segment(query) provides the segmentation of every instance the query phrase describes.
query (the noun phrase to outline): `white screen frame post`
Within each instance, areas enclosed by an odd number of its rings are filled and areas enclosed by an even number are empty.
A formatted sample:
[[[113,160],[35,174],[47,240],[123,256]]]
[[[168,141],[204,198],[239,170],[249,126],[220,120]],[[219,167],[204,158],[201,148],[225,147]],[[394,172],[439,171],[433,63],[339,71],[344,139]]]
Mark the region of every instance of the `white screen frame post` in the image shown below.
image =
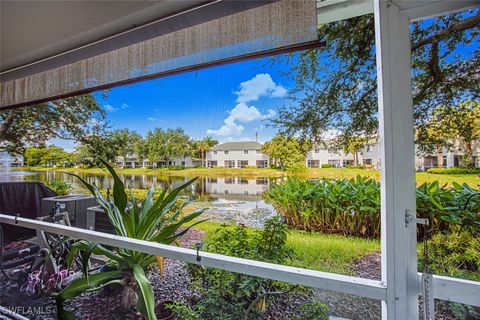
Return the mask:
[[[411,54],[409,24],[409,19],[402,15],[398,6],[386,0],[374,0],[375,31],[376,39],[379,122],[381,165],[381,224],[382,280],[387,288],[387,300],[382,302],[382,319],[418,319],[418,286],[416,240],[416,225],[414,221],[406,225],[405,218],[407,211],[414,216],[416,211],[415,198],[414,127],[411,79]]]

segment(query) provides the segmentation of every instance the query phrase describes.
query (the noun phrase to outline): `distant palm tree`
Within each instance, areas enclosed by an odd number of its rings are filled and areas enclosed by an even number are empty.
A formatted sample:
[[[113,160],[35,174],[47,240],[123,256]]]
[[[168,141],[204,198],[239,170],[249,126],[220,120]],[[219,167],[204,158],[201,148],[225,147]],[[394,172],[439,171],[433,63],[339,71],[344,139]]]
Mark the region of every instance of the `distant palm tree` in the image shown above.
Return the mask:
[[[203,165],[204,160],[205,162],[205,167],[206,165],[206,154],[211,148],[217,144],[218,144],[218,141],[213,139],[213,138],[208,136],[203,139],[195,142],[195,151],[200,159]]]

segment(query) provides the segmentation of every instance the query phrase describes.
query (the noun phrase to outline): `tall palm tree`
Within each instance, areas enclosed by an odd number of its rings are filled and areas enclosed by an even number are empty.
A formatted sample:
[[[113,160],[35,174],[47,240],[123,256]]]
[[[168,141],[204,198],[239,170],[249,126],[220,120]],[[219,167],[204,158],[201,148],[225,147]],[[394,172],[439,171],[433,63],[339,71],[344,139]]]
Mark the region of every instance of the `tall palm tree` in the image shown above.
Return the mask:
[[[213,139],[213,138],[208,136],[203,139],[195,142],[195,150],[199,157],[202,163],[205,161],[205,167],[206,165],[206,154],[214,145],[218,144],[218,141]]]

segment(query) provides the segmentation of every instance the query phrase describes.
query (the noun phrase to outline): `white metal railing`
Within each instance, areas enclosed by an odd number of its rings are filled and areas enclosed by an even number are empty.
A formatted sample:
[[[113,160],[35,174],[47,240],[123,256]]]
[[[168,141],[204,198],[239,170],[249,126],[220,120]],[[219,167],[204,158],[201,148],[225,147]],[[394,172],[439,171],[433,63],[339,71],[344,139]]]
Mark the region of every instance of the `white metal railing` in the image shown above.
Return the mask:
[[[312,270],[275,264],[199,251],[201,259],[197,262],[197,254],[196,250],[134,239],[78,228],[7,215],[0,214],[0,223],[8,224],[57,234],[79,239],[87,240],[102,244],[136,251],[186,262],[220,269],[233,272],[317,288],[380,300],[386,300],[386,286],[380,281],[316,271]],[[449,301],[462,303],[480,307],[480,283],[471,281],[439,276],[433,276],[433,290],[434,298]],[[421,273],[418,274],[419,292],[421,287]]]

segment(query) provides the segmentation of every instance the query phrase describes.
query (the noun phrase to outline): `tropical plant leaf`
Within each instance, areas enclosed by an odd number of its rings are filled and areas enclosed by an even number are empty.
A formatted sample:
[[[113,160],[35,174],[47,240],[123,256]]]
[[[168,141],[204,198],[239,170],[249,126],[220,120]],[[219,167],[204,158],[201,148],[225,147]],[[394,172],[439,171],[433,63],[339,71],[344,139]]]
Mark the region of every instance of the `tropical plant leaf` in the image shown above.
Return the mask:
[[[102,159],[101,160],[100,160],[104,166],[105,166],[112,176],[112,177],[114,181],[113,187],[113,191],[112,193],[115,205],[121,212],[125,211],[126,207],[127,207],[128,199],[127,195],[125,191],[125,187],[123,182],[112,167],[107,162]]]
[[[138,265],[133,265],[132,268],[133,274],[139,288],[140,294],[138,306],[139,311],[149,320],[156,320],[155,307],[155,302],[153,290],[149,281],[148,280],[142,267]]]

